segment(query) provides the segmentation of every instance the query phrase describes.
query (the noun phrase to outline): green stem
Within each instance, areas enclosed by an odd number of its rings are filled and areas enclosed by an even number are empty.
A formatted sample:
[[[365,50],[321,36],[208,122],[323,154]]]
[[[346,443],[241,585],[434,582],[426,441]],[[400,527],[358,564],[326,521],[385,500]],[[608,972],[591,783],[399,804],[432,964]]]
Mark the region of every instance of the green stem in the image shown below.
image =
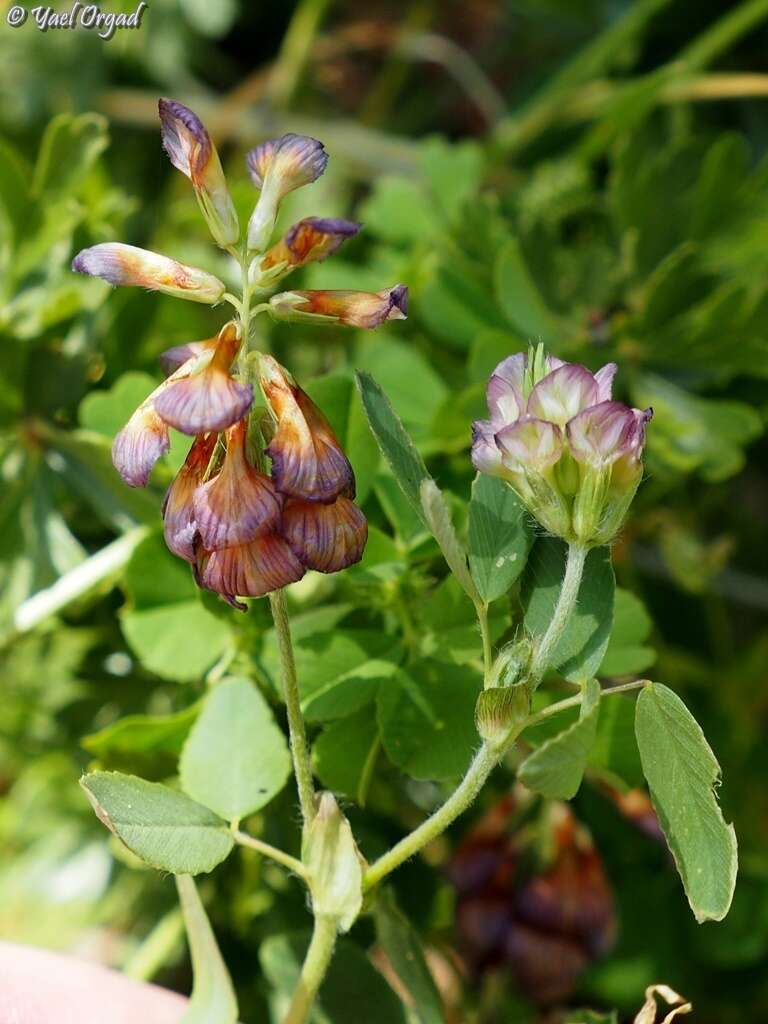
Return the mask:
[[[306,1024],[317,993],[329,965],[334,949],[337,932],[336,917],[321,915],[315,918],[312,937],[301,972],[299,980],[286,1015],[283,1020],[283,1024]]]
[[[297,676],[284,590],[279,590],[268,595],[278,642],[282,672],[282,688],[287,711],[290,739],[290,745],[303,819],[305,826],[313,820],[316,811],[312,772],[303,715],[301,710]]]
[[[584,566],[589,549],[577,543],[569,543],[565,572],[556,605],[548,627],[543,636],[537,641],[529,671],[529,679],[532,689],[537,686],[547,668],[567,625],[569,619],[576,605]]]
[[[580,691],[578,694],[547,706],[539,711],[529,715],[524,724],[524,730],[571,707],[580,706],[584,697]],[[601,700],[613,694],[629,692],[640,689],[647,685],[649,681],[645,678],[603,689],[601,693]]]
[[[487,688],[489,684],[493,662],[493,656],[489,626],[488,615],[488,604],[478,602],[475,605],[482,641],[483,657],[484,679],[484,684]]]
[[[305,880],[308,876],[305,866],[300,861],[281,850],[259,839],[234,828],[232,834],[234,839],[239,844],[253,849],[287,868],[293,873]]]
[[[428,843],[439,835],[470,806],[494,768],[505,752],[484,743],[480,748],[460,784],[443,805],[418,827],[372,864],[365,872],[363,883],[364,890],[369,890]]]

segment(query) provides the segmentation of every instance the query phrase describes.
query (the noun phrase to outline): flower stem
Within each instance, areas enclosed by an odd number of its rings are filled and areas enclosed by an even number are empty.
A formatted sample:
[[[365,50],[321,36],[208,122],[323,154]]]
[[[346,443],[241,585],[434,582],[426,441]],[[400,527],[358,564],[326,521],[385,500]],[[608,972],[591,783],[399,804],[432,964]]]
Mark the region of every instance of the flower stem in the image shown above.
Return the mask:
[[[568,621],[576,606],[584,565],[589,549],[577,543],[569,543],[565,571],[559,595],[552,617],[545,633],[537,642],[529,670],[529,679],[532,689],[537,686],[545,672],[567,625]]]
[[[333,953],[337,932],[337,922],[334,916],[320,915],[315,918],[312,937],[301,972],[299,980],[286,1015],[283,1020],[283,1024],[303,1024],[307,1021],[318,990],[325,975]]]
[[[299,691],[285,595],[282,589],[268,595],[277,637],[282,671],[282,685],[288,720],[291,751],[303,820],[306,827],[315,817],[315,801],[312,772],[307,742],[305,725],[300,705]]]
[[[489,683],[493,661],[493,654],[490,634],[488,614],[488,605],[483,602],[477,602],[475,605],[482,641],[483,654],[484,684],[487,687]]]
[[[232,834],[235,841],[241,845],[251,848],[287,868],[292,872],[303,879],[307,879],[307,872],[305,866],[297,859],[270,844],[235,829]]]
[[[413,831],[377,860],[366,870],[363,881],[363,887],[366,892],[442,832],[470,806],[495,766],[503,755],[504,751],[484,743],[478,751],[460,784],[442,806]]]

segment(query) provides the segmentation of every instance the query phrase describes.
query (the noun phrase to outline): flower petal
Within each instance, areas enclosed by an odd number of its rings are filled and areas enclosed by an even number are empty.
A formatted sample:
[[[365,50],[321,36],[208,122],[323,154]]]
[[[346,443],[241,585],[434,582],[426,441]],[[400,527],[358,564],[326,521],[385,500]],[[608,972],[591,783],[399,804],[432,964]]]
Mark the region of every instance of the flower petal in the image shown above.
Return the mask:
[[[187,376],[170,384],[160,392],[154,402],[156,411],[168,424],[185,433],[193,435],[214,431],[222,431],[244,417],[253,401],[252,387],[235,381],[228,371],[240,344],[238,328],[234,322],[229,322],[220,332],[212,360],[200,369],[195,369]]]
[[[147,485],[152,468],[159,458],[169,450],[170,442],[168,427],[148,401],[141,405],[115,437],[112,448],[112,458],[113,464],[125,482],[133,487],[143,487]]]
[[[594,378],[598,386],[598,402],[609,401],[612,397],[612,383],[618,368],[617,363],[608,363],[594,374]]]
[[[218,339],[215,337],[210,339],[190,342],[170,348],[161,353],[159,359],[163,373],[169,375],[191,360],[207,352],[215,349]]]
[[[281,263],[285,263],[293,268],[302,266],[310,262],[322,261],[335,252],[346,239],[355,235],[360,229],[360,224],[340,219],[325,219],[309,217],[292,226],[283,239],[268,252],[261,263],[261,269],[266,270]]]
[[[567,438],[571,453],[577,461],[595,466],[609,465],[621,456],[631,451],[633,439],[638,429],[638,423],[633,410],[621,403],[612,401],[605,401],[584,410],[568,422],[567,429]]]
[[[289,133],[276,140],[270,140],[252,149],[246,156],[247,166],[254,185],[261,190],[271,187],[276,187],[280,197],[297,188],[315,181],[326,169],[328,156],[321,142],[310,137]]]
[[[276,432],[266,450],[272,461],[272,477],[278,491],[288,496],[323,502],[332,502],[341,494],[347,497],[354,497],[355,484],[353,471],[329,423],[318,408],[301,388],[289,381],[282,367],[270,356],[263,356],[260,362],[261,381],[264,394],[277,420]]]
[[[503,465],[512,470],[523,468],[533,469],[540,472],[557,462],[563,452],[563,436],[559,427],[550,422],[526,416],[495,434],[496,443],[500,451]]]
[[[501,452],[495,441],[495,435],[497,428],[489,421],[475,421],[472,426],[472,440],[471,457],[474,468],[478,471],[493,476],[504,476],[504,471],[501,456]]]
[[[349,499],[342,496],[330,504],[290,499],[286,502],[283,514],[282,533],[296,555],[308,568],[325,573],[337,572],[361,560],[367,539],[368,529],[365,517],[359,508]]]
[[[136,286],[207,304],[215,304],[220,301],[225,291],[225,285],[213,275],[198,268],[179,263],[160,254],[122,243],[102,243],[83,250],[72,260],[72,269],[77,272],[100,277],[116,286]]]
[[[402,284],[392,288],[373,293],[344,290],[320,290],[284,292],[272,297],[269,303],[274,316],[284,320],[308,320],[315,316],[329,317],[344,325],[368,329],[375,328],[387,320],[407,318],[408,300],[408,288]]]
[[[163,503],[164,534],[167,546],[176,555],[193,564],[196,560],[196,547],[197,527],[195,521],[193,501],[196,489],[204,475],[217,441],[217,434],[213,433],[196,438],[183,465],[168,490]]]
[[[215,477],[198,487],[194,496],[194,516],[203,547],[209,551],[246,543],[263,534],[276,531],[280,521],[281,504],[271,480],[247,462],[245,447],[247,428],[246,420],[242,420],[228,431],[226,456],[219,472]]]
[[[599,390],[594,377],[586,368],[577,364],[566,363],[548,374],[535,385],[528,399],[527,414],[538,419],[550,421],[562,427],[580,411],[598,402]]]
[[[285,540],[276,534],[266,534],[245,544],[203,554],[197,578],[202,586],[219,594],[233,604],[236,597],[259,597],[297,581],[305,574],[305,568],[296,557]]]
[[[162,144],[173,166],[193,180],[201,174],[210,158],[213,147],[208,133],[200,120],[195,113],[179,102],[165,98],[160,98],[158,105],[161,127]]]

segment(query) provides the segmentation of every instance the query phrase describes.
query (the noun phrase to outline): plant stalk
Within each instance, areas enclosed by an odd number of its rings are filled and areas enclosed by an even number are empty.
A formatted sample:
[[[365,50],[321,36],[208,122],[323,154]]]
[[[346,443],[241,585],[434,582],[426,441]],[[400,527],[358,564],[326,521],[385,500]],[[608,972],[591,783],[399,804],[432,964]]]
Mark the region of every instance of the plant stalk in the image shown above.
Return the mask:
[[[535,689],[543,676],[562,637],[570,617],[576,606],[585,562],[589,549],[577,543],[569,543],[564,576],[557,602],[547,630],[536,645],[529,671],[530,688]]]
[[[237,829],[233,832],[233,837],[238,844],[251,848],[285,867],[293,873],[306,880],[308,872],[302,862],[281,850],[259,839]]]
[[[334,916],[321,915],[316,917],[311,940],[301,972],[299,980],[286,1015],[283,1020],[283,1024],[303,1024],[307,1021],[319,988],[331,961],[337,934],[337,920]]]
[[[290,746],[304,824],[309,826],[315,815],[315,799],[310,758],[307,742],[305,725],[300,705],[298,683],[285,595],[282,589],[268,595],[277,637],[282,671],[282,687],[287,713],[290,737]]]

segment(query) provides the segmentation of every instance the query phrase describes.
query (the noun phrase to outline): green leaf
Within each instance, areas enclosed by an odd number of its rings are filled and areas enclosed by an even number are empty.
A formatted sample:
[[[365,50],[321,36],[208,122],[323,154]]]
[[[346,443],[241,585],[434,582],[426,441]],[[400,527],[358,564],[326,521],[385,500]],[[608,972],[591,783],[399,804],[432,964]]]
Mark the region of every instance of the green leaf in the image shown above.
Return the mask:
[[[652,621],[642,602],[632,593],[618,587],[615,592],[615,599],[613,627],[606,652],[598,672],[599,676],[616,676],[642,672],[656,661],[656,653],[653,648],[644,644],[652,628]]]
[[[53,118],[48,125],[42,140],[32,182],[32,191],[37,197],[50,190],[59,196],[78,187],[108,144],[107,120],[101,114],[89,113],[77,115],[62,113]]]
[[[635,729],[644,773],[649,785],[652,800],[684,886],[689,903],[698,922],[724,919],[731,904],[737,874],[737,841],[733,826],[725,823],[714,791],[720,780],[720,767],[700,727],[678,696],[662,684],[652,683],[644,688],[637,699]]]
[[[433,534],[453,575],[473,602],[479,603],[481,599],[469,569],[467,555],[457,536],[445,498],[433,480],[429,478],[422,482],[420,489],[421,503],[425,519]]]
[[[500,479],[478,473],[473,484],[469,513],[469,559],[473,578],[483,600],[488,603],[504,595],[523,570],[533,539],[530,521],[525,509],[511,488]]]
[[[184,794],[160,784],[116,772],[96,772],[83,776],[81,782],[98,817],[137,856],[152,867],[176,874],[196,874],[210,871],[227,857],[233,846],[233,839],[224,821],[207,808],[194,801]]]
[[[248,679],[232,678],[218,683],[205,699],[202,710],[184,746],[180,764],[180,783],[186,793],[227,820],[240,819],[266,805],[287,784],[291,763],[286,740],[274,720],[270,708],[257,688]]]
[[[382,453],[389,464],[396,480],[421,520],[425,522],[421,501],[420,489],[423,481],[429,478],[424,462],[386,396],[370,374],[359,371],[356,376],[362,402],[372,431]]]
[[[148,609],[123,611],[120,616],[121,625],[128,643],[145,668],[162,678],[183,682],[199,679],[221,656],[230,642],[231,632],[229,625],[208,611],[198,600],[194,599]]]
[[[546,741],[525,759],[518,772],[518,779],[529,788],[551,799],[570,799],[576,795],[581,784],[591,748],[595,740],[600,704],[600,686],[596,679],[587,681],[582,696],[581,713],[578,720],[556,736]]]
[[[162,779],[174,773],[185,741],[200,711],[200,703],[196,702],[188,708],[170,715],[130,715],[122,718],[98,732],[86,736],[81,740],[82,746],[98,759],[102,768],[139,773],[145,778]]]
[[[315,741],[313,747],[313,762],[315,773],[327,789],[355,800],[360,806],[365,804],[365,792],[361,790],[365,782],[365,776],[379,747],[378,725],[373,707],[369,705],[351,715],[334,722],[323,730]]]
[[[86,395],[80,404],[78,414],[81,427],[112,439],[127,422],[130,417],[138,407],[158,385],[158,381],[147,373],[136,371],[125,372],[109,390],[95,390]]]
[[[379,728],[386,753],[392,762],[413,778],[429,780],[453,779],[463,774],[478,743],[474,720],[474,710],[481,683],[479,675],[470,668],[429,661],[422,661],[395,675],[379,688],[377,700]]]
[[[568,679],[576,682],[595,676],[607,649],[612,627],[615,583],[608,547],[592,548],[587,557],[575,609],[551,660],[551,666]],[[566,545],[560,540],[544,538],[537,541],[528,560],[522,588],[525,627],[534,637],[543,635],[551,619],[560,592],[566,559]]]
[[[425,960],[418,934],[397,905],[391,890],[386,889],[379,893],[374,906],[374,918],[378,943],[386,954],[399,980],[408,992],[411,1008],[416,1024],[445,1024],[445,1015],[441,998]]]
[[[315,1024],[407,1024],[406,1013],[399,999],[359,946],[347,939],[341,939],[319,992],[310,1020]],[[300,969],[309,944],[309,932],[272,935],[261,944],[259,958],[263,973],[274,989],[272,1004],[272,1019],[276,1021],[283,1019],[299,977]]]
[[[178,1024],[235,1024],[238,1016],[238,1005],[233,985],[193,879],[187,875],[176,875],[176,882],[189,944],[193,970],[193,986],[189,1004]]]
[[[617,781],[630,788],[640,787],[643,783],[643,774],[636,742],[634,725],[635,709],[635,699],[633,695],[622,695],[617,694],[602,700],[596,737],[588,758],[589,768],[601,774],[608,774],[615,785]]]
[[[556,343],[561,332],[557,319],[547,306],[536,285],[527,266],[518,240],[512,238],[500,252],[495,266],[495,281],[497,302],[512,326],[530,339],[538,339],[548,343]]]
[[[505,328],[505,322],[495,308],[492,296],[487,289],[461,268],[447,262],[437,266],[422,291],[419,313],[421,318],[432,333],[454,348],[468,349],[477,336],[490,330]]]

